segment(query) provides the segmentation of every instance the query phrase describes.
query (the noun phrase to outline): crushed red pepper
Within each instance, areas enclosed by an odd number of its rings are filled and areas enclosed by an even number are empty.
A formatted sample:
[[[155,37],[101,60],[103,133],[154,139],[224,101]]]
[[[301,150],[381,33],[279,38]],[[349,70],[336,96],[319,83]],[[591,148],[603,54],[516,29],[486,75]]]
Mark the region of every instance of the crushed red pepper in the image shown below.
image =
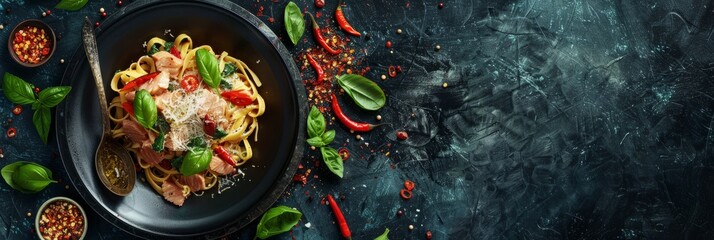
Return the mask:
[[[61,200],[50,203],[44,210],[43,209],[41,214],[38,228],[44,239],[78,239],[82,236],[84,229],[84,224],[85,220],[77,205],[66,201]]]
[[[44,60],[50,53],[52,47],[47,32],[43,29],[33,26],[26,26],[15,33],[13,40],[12,47],[13,51],[20,61],[25,63],[36,64]]]
[[[17,106],[13,107],[12,112],[15,115],[19,115],[21,114],[23,109],[22,106],[23,105],[15,105]]]

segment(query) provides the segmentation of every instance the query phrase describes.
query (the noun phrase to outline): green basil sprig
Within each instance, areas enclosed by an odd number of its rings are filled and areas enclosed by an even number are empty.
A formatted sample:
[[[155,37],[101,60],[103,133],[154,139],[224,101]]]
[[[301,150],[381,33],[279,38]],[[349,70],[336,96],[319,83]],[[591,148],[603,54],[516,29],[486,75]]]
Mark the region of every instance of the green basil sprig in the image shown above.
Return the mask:
[[[304,17],[301,10],[295,3],[291,1],[287,5],[284,11],[284,19],[286,30],[291,41],[295,46],[302,36],[305,30],[305,26]]]
[[[337,151],[333,148],[326,146],[335,140],[335,130],[326,131],[326,121],[322,113],[314,106],[313,106],[308,116],[307,123],[307,129],[309,138],[306,140],[309,145],[316,147],[320,147],[320,149],[323,159],[330,171],[341,178],[343,177],[344,168],[342,159]]]
[[[212,157],[212,153],[210,149],[205,147],[193,147],[184,155],[183,160],[179,169],[180,173],[185,176],[189,176],[206,170],[209,166]]]
[[[387,227],[384,232],[382,233],[384,234],[382,234],[373,240],[389,240],[388,237],[389,230]]]
[[[212,53],[205,49],[198,49],[196,52],[196,60],[199,71],[204,83],[205,83],[212,88],[217,88],[221,81],[221,72],[219,68],[219,64],[217,58]]]
[[[24,193],[35,193],[42,190],[51,183],[56,183],[57,181],[52,180],[52,172],[44,166],[30,162],[19,161],[5,166],[0,171],[3,178],[8,185],[13,188]]]
[[[288,231],[294,226],[298,223],[302,216],[301,212],[295,209],[285,206],[277,206],[270,209],[265,213],[263,215],[258,225],[255,238],[265,239],[269,237],[283,233]]]
[[[381,88],[374,82],[362,76],[354,74],[343,75],[337,76],[338,83],[355,102],[360,107],[367,110],[377,110],[381,108],[385,105],[386,99],[385,95]]]
[[[145,128],[149,129],[153,129],[153,127],[156,122],[158,117],[157,108],[154,100],[150,93],[146,89],[142,89],[136,92],[135,97],[133,104],[135,115],[137,122]]]
[[[86,5],[88,1],[89,0],[62,0],[54,7],[56,8],[66,10],[75,11],[80,9]]]
[[[33,90],[34,86],[31,84],[12,74],[6,72],[3,77],[3,81],[2,86],[3,92],[7,99],[16,104],[22,105],[31,104],[34,111],[33,118],[33,123],[43,143],[47,143],[51,122],[51,108],[59,104],[69,93],[71,91],[71,87],[65,86],[49,87],[43,90],[36,96]]]

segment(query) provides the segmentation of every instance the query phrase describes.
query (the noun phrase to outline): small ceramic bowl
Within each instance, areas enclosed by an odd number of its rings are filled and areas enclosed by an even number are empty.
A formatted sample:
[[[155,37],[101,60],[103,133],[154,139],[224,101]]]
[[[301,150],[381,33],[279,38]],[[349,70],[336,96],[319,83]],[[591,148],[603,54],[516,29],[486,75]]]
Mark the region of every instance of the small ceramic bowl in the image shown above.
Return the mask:
[[[36,231],[38,235],[39,239],[44,239],[40,231],[40,223],[42,214],[46,207],[55,202],[64,201],[76,206],[79,211],[80,211],[83,218],[83,230],[81,235],[79,238],[80,240],[84,239],[87,231],[88,224],[85,212],[83,208],[79,204],[73,200],[65,197],[55,197],[48,200],[42,204],[38,211],[36,215],[35,224]]]
[[[10,55],[14,61],[23,66],[28,67],[37,67],[42,65],[48,61],[52,56],[55,51],[56,47],[56,38],[54,32],[48,25],[41,21],[36,19],[28,19],[17,24],[13,29],[9,35],[8,44],[8,48]],[[44,29],[46,35],[48,39],[47,42],[51,44],[49,48],[49,52],[43,59],[36,63],[22,62],[13,49],[14,42],[17,32],[24,29],[29,26],[36,27],[39,29]]]

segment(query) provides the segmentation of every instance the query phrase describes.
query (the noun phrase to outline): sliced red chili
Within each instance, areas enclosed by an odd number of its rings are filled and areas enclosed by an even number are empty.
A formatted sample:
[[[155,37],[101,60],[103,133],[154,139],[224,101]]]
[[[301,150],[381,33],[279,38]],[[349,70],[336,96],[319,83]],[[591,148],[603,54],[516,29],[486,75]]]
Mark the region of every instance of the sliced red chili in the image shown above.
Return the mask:
[[[122,104],[122,108],[128,113],[133,116],[135,115],[134,111],[133,104],[129,102],[125,102],[123,103]]]
[[[194,91],[198,88],[199,84],[199,80],[198,80],[197,76],[193,75],[186,75],[182,80],[180,83],[180,84],[182,88],[185,92],[190,93]]]
[[[235,90],[233,91],[228,91],[221,93],[222,94],[220,95],[233,104],[237,106],[246,106],[252,103],[253,101],[249,92],[242,90]]]
[[[397,70],[396,70],[395,66],[389,66],[388,70],[388,74],[391,78],[395,78],[397,74]]]
[[[12,113],[15,115],[19,115],[21,114],[23,109],[22,105],[17,105],[12,109]]]
[[[404,199],[407,200],[411,198],[412,198],[412,192],[406,189],[402,189],[400,192],[400,196]]]
[[[121,90],[123,92],[133,90],[138,87],[149,81],[157,76],[161,72],[153,72],[155,73],[150,73],[143,76],[137,78],[132,81],[127,83]]]
[[[414,182],[410,180],[406,180],[404,183],[405,188],[409,191],[412,191],[414,189],[415,185],[415,183]]]
[[[6,134],[8,138],[14,138],[16,135],[16,129],[15,127],[11,127],[7,130]]]
[[[170,53],[178,58],[182,58],[181,57],[180,53],[176,47],[177,46],[172,46],[169,51],[169,53]]]
[[[230,154],[230,153],[221,146],[218,146],[218,147],[214,149],[214,153],[222,160],[228,164],[232,166],[237,166],[237,164],[232,158]]]
[[[340,148],[340,150],[338,152],[341,157],[343,161],[348,159],[350,155],[350,153],[348,149],[344,148]]]
[[[210,136],[214,136],[216,132],[216,124],[207,114],[203,119],[203,128],[204,132]]]
[[[402,141],[407,139],[408,137],[408,135],[406,131],[397,131],[396,134],[397,139]]]

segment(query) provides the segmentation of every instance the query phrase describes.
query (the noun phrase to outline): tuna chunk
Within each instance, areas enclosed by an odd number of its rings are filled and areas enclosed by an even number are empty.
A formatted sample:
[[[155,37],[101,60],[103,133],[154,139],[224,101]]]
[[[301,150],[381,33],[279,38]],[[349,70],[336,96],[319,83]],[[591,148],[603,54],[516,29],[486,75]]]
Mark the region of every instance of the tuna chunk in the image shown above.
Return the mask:
[[[151,80],[143,84],[138,88],[141,89],[146,89],[151,95],[155,95],[159,94],[163,92],[168,88],[170,79],[169,77],[169,73],[165,71],[163,71],[160,73],[155,77]]]
[[[158,71],[167,72],[173,79],[178,79],[178,75],[183,64],[183,61],[179,58],[176,57],[168,52],[164,51],[160,51],[155,53],[151,56],[154,59],[156,67]]]
[[[218,157],[217,156],[213,156],[209,165],[209,169],[214,172],[222,176],[223,175],[227,175],[232,173],[236,170],[235,169],[234,167],[226,163]]]
[[[194,192],[202,190],[205,185],[205,178],[203,175],[199,174],[193,174],[195,175],[187,176],[181,176],[179,177],[179,181],[189,187],[191,192]]]
[[[159,163],[163,160],[163,153],[157,152],[152,149],[151,146],[145,146],[141,148],[140,148],[138,152],[139,157],[140,157],[147,163],[148,163],[153,166]]]
[[[187,197],[183,195],[183,189],[176,184],[172,181],[166,181],[161,185],[162,189],[164,198],[168,201],[178,206],[182,206],[186,198]]]
[[[138,123],[134,121],[129,119],[126,119],[122,121],[122,129],[131,142],[136,143],[142,143],[142,144],[149,139],[148,135],[145,129]]]

